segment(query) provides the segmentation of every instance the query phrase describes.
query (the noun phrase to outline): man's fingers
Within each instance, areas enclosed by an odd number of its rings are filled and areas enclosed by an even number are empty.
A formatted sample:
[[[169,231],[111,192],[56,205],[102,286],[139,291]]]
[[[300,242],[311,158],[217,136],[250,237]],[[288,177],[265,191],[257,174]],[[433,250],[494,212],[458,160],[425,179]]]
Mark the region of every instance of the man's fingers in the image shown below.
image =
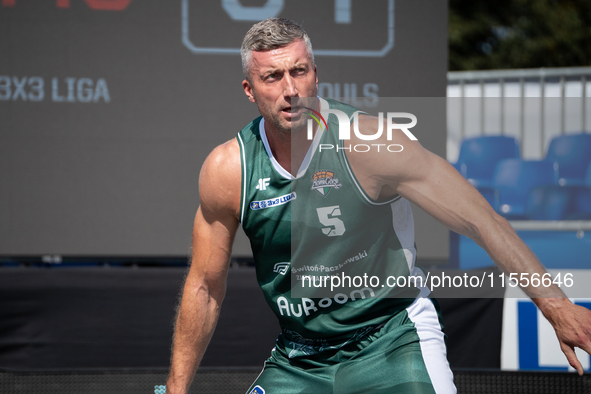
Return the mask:
[[[583,374],[583,368],[576,355],[574,351],[574,348],[570,346],[563,343],[561,343],[561,348],[567,359],[569,363],[578,373],[581,377]]]
[[[586,352],[591,355],[591,339],[590,337],[587,337],[583,340],[586,341],[577,347],[579,347]]]

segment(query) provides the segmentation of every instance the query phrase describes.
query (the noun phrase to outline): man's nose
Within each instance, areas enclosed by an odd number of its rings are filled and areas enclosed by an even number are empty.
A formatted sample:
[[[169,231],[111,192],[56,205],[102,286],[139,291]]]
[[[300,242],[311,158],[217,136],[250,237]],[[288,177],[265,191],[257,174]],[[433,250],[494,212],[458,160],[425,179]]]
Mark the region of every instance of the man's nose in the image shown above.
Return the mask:
[[[291,75],[287,74],[286,78],[285,79],[284,92],[284,96],[289,97],[296,97],[299,93],[296,87],[295,81],[292,77]]]

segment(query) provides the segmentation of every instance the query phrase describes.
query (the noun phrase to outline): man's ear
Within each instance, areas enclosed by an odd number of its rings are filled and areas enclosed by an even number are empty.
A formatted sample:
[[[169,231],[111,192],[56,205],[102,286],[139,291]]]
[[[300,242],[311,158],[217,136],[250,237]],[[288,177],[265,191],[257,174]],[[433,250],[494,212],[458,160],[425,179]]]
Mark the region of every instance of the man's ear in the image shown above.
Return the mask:
[[[318,79],[317,68],[315,64],[314,63],[314,67],[315,79],[316,86],[318,89]]]
[[[246,95],[247,95],[248,99],[253,103],[257,102],[256,101],[254,97],[253,90],[250,82],[246,79],[242,81],[242,86]]]

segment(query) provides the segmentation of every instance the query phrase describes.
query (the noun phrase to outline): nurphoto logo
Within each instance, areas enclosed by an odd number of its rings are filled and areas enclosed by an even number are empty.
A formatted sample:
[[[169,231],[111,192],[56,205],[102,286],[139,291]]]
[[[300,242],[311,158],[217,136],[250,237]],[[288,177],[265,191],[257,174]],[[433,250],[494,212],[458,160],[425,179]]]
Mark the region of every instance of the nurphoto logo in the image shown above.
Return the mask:
[[[363,134],[359,129],[359,113],[366,114],[362,111],[358,111],[353,114],[353,132],[357,139],[365,141],[375,141],[381,138],[384,132],[384,117],[386,120],[386,137],[387,141],[392,141],[392,131],[396,129],[401,130],[410,140],[415,141],[419,140],[408,130],[417,125],[417,120],[416,116],[410,113],[402,112],[396,112],[378,113],[378,130],[373,134]],[[307,120],[307,136],[308,140],[312,140],[314,135],[314,120],[319,127],[328,130],[328,124],[326,119],[330,114],[334,114],[338,120],[338,126],[339,140],[351,140],[351,133],[350,120],[345,112],[335,109],[327,109],[320,112],[308,107],[302,107],[309,111],[304,113],[312,118]],[[368,152],[375,149],[379,152],[381,148],[390,152],[399,152],[403,151],[403,146],[399,144],[375,144],[357,144],[345,147],[335,146],[331,144],[319,144],[319,151],[333,149],[360,152]],[[392,119],[407,119],[411,122],[403,123],[394,123]]]

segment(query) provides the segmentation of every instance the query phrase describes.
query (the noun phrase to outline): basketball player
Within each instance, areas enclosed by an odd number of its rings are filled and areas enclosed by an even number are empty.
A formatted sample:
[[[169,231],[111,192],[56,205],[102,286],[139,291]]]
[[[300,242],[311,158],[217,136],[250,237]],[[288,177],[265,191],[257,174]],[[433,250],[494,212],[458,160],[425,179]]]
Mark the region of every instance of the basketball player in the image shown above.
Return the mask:
[[[310,40],[300,26],[288,20],[274,18],[255,24],[244,38],[241,51],[245,80],[241,83],[248,99],[257,105],[261,115],[245,127],[236,138],[215,148],[203,165],[199,179],[200,203],[194,223],[192,264],[185,284],[175,331],[171,371],[167,385],[169,394],[186,393],[213,333],[224,296],[232,243],[238,226],[242,225],[251,242],[259,283],[283,330],[260,375],[247,392],[257,394],[320,393],[455,393],[453,377],[446,359],[445,344],[435,303],[426,297],[406,298],[366,297],[363,292],[320,299],[291,297],[290,261],[303,254],[316,259],[315,263],[331,266],[357,255],[356,265],[371,268],[386,264],[399,275],[416,274],[411,201],[451,229],[472,238],[487,251],[498,266],[506,273],[544,274],[543,267],[510,226],[446,161],[427,151],[400,130],[393,130],[392,141],[375,141],[404,146],[403,152],[394,155],[358,153],[344,149],[317,152],[318,143],[340,145],[336,116],[325,116],[328,127],[317,127],[313,141],[306,138],[304,111],[326,114],[338,109],[353,120],[356,109],[332,100],[316,98],[318,80]],[[531,287],[524,288],[553,326],[568,361],[581,375],[583,370],[573,351],[575,346],[591,352],[591,311],[572,304],[557,287],[545,288]],[[359,130],[372,135],[378,130],[378,119],[358,114]],[[300,98],[309,97],[309,106],[291,106]],[[351,132],[351,144],[362,142]]]

